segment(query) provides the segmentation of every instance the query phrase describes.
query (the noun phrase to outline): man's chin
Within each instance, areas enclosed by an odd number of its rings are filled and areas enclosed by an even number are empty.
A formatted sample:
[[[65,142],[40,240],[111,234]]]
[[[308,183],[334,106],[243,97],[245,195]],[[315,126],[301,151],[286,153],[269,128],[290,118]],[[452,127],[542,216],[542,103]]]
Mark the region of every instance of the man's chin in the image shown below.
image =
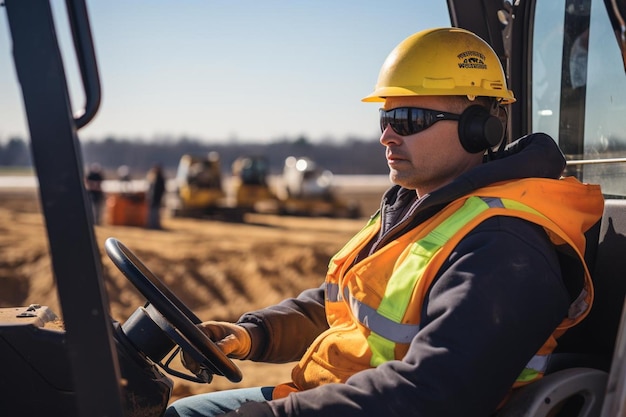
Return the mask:
[[[395,185],[397,185],[401,186],[405,188],[410,188],[408,185],[408,181],[401,175],[396,171],[392,170],[391,170],[389,174],[389,178],[391,182]]]

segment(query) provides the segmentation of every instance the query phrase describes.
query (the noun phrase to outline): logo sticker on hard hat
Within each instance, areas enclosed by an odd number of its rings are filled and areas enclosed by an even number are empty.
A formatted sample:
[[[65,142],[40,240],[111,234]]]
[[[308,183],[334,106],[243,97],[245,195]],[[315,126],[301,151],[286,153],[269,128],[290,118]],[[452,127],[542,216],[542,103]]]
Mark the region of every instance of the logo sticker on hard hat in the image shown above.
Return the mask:
[[[487,65],[485,63],[485,55],[479,52],[475,51],[466,51],[456,56],[463,62],[458,63],[459,69],[487,69]]]

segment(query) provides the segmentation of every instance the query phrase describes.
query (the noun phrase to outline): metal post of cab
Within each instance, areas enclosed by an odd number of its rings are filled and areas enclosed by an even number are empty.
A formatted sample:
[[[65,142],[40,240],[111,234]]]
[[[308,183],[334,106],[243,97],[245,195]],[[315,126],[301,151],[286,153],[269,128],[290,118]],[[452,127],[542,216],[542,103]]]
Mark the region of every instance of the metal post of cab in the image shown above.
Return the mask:
[[[76,393],[78,414],[82,416],[122,416],[119,367],[113,341],[108,303],[102,277],[102,267],[86,194],[83,185],[83,172],[81,151],[76,131],[83,123],[73,118],[63,64],[57,40],[51,8],[48,0],[4,0],[13,44],[13,52],[16,71],[21,87],[30,132],[31,150],[39,182],[39,191],[48,234],[50,253],[66,330],[67,348]],[[84,0],[66,0],[74,36],[76,48],[81,69],[95,68],[95,59],[85,60],[84,48],[93,50]],[[80,31],[90,42],[81,42]]]

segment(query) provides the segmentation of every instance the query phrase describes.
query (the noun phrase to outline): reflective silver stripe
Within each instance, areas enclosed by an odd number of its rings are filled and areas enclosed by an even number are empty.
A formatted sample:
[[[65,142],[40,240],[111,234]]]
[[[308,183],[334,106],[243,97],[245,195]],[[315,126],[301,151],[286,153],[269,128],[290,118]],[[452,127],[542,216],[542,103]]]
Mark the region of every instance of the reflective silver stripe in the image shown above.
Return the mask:
[[[345,296],[349,298],[351,309],[354,315],[360,323],[372,331],[389,340],[395,343],[410,343],[419,330],[421,326],[413,324],[403,324],[397,323],[379,314],[376,310],[360,301],[349,295],[346,288]]]
[[[547,368],[548,361],[550,357],[549,353],[548,355],[534,355],[528,363],[525,368],[527,369],[531,369],[538,372],[544,373]]]
[[[505,208],[505,206],[500,198],[488,197],[479,197],[491,208]]]
[[[589,305],[586,300],[588,293],[585,287],[583,289],[577,298],[570,306],[568,313],[568,318],[575,319],[585,312],[588,309]]]
[[[328,301],[332,302],[341,301],[342,298],[340,297],[338,284],[334,283],[326,283],[325,287],[326,299]]]

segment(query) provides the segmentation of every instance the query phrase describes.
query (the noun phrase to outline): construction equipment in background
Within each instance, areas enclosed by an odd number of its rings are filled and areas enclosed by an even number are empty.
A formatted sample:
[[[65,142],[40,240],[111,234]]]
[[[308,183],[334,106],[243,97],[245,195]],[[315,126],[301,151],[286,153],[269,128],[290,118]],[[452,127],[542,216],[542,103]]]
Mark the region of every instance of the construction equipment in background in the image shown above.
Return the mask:
[[[333,175],[330,171],[320,169],[314,161],[307,157],[299,157],[289,156],[285,161],[282,176],[273,177],[269,176],[269,162],[265,156],[243,156],[236,159],[232,165],[232,183],[235,206],[247,212],[290,215],[311,216],[343,217],[354,218],[360,216],[359,203],[352,201],[345,201],[337,197],[336,191],[333,187]]]
[[[333,187],[333,175],[330,171],[321,169],[313,160],[307,157],[300,157],[288,156],[285,161],[282,178],[284,185],[284,191],[281,197],[281,205],[280,210],[282,214],[356,218],[361,215],[359,204],[355,201],[346,201],[337,196],[336,191]]]
[[[222,183],[222,178],[220,158],[218,152],[210,152],[205,156],[183,155],[180,160],[176,177],[176,198],[169,204],[171,214],[175,217],[187,217],[210,218],[229,221],[243,221],[244,211],[231,203],[228,199]]]
[[[269,173],[269,164],[267,158],[263,156],[243,156],[236,159],[232,165],[232,187],[236,206],[247,211],[266,213],[277,213],[280,209],[280,203],[276,195],[271,189],[268,181]]]

